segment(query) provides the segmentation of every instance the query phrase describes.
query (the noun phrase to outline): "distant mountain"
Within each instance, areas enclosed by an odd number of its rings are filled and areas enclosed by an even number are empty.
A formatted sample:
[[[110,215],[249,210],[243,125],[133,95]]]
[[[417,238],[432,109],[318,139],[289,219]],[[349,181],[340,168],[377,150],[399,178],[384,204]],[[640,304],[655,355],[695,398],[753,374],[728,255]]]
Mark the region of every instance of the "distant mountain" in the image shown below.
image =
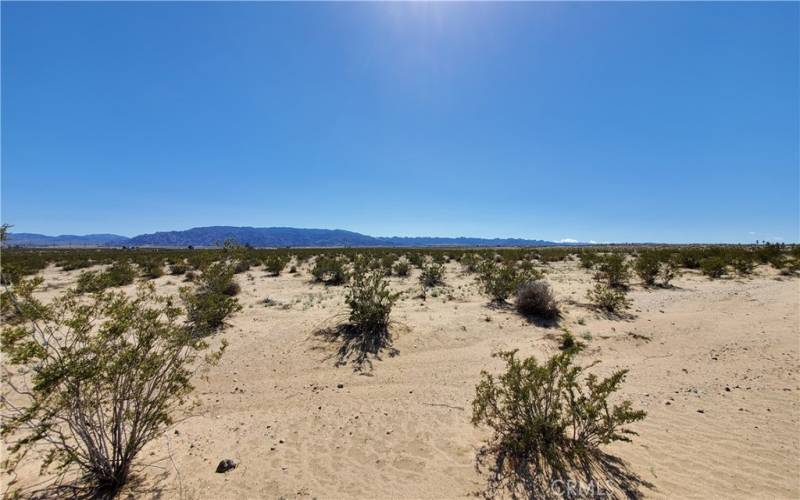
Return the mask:
[[[211,226],[194,228],[182,231],[159,232],[135,236],[131,238],[110,234],[103,234],[80,236],[67,235],[51,236],[28,233],[10,233],[7,244],[12,245],[40,247],[53,246],[121,246],[146,247],[211,247],[222,244],[225,240],[232,239],[239,243],[259,247],[379,247],[472,246],[554,246],[560,243],[541,240],[512,239],[454,238],[432,237],[374,237],[344,230],[310,229],[279,227],[263,228],[224,226]]]
[[[240,244],[248,244],[255,247],[320,247],[343,246],[373,246],[379,244],[375,238],[357,233],[343,230],[311,229],[306,229],[279,227],[266,228],[219,226],[193,228],[181,231],[160,232],[136,236],[130,239],[128,246],[214,246],[222,243],[229,238],[235,240]]]
[[[36,247],[59,246],[117,246],[126,245],[129,238],[124,236],[112,234],[67,235],[52,236],[30,233],[9,233],[6,245],[32,246]]]

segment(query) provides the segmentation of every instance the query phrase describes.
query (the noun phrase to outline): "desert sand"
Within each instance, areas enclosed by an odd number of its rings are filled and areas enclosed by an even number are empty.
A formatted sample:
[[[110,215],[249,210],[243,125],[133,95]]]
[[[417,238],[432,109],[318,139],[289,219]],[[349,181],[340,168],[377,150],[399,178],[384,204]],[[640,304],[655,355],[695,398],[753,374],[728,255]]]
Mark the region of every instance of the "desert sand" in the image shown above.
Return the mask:
[[[484,494],[487,478],[476,469],[476,453],[490,432],[471,425],[471,402],[482,370],[496,373],[504,366],[491,353],[518,348],[521,355],[547,356],[558,351],[559,328],[532,324],[510,309],[493,308],[456,262],[447,264],[447,287],[421,301],[416,277],[390,278],[393,288],[405,292],[392,311],[394,356],[387,352],[359,372],[350,364],[337,366],[337,346],[313,333],[346,318],[343,288],[312,284],[306,265],[295,275],[268,276],[260,266],[237,276],[243,308],[217,336],[231,343],[221,362],[195,383],[198,406],[178,416],[178,422],[142,452],[136,477],[122,497],[212,499],[280,498],[461,498]],[[560,323],[589,346],[578,358],[582,364],[599,361],[594,370],[601,375],[620,368],[631,369],[621,394],[648,412],[647,418],[633,427],[639,434],[632,443],[617,443],[605,450],[622,459],[641,480],[640,492],[644,497],[800,498],[800,280],[781,277],[771,268],[760,266],[752,277],[711,280],[693,272],[684,272],[670,289],[631,287],[632,317],[624,320],[601,316],[586,305],[585,292],[592,284],[591,274],[572,261],[544,266],[565,314]],[[42,273],[48,287],[43,296],[52,296],[74,283],[79,271],[65,272],[51,266]],[[5,488],[27,488],[46,480],[32,464],[4,477]],[[177,293],[182,277],[164,276],[155,280],[160,293]],[[226,474],[214,473],[218,462],[228,457],[240,465]]]

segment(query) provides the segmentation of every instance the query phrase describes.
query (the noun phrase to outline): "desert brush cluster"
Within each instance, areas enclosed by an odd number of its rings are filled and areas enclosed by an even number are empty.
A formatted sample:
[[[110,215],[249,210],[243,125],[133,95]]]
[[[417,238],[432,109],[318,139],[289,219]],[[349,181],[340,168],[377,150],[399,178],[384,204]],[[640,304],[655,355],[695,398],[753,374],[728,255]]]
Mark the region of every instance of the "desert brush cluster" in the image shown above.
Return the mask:
[[[282,274],[343,295],[342,320],[322,333],[339,347],[339,364],[351,364],[354,370],[379,369],[370,362],[391,349],[395,326],[392,310],[401,301],[422,301],[452,294],[447,266],[470,278],[490,308],[499,309],[560,333],[558,353],[546,359],[523,357],[514,351],[496,353],[506,366],[499,374],[482,370],[472,406],[472,424],[492,432],[479,458],[493,457],[495,475],[525,467],[531,470],[564,470],[601,455],[600,448],[615,441],[628,441],[637,434],[629,427],[647,416],[623,396],[627,369],[616,369],[603,378],[596,374],[584,344],[560,324],[564,299],[557,296],[548,280],[549,266],[557,262],[573,262],[593,280],[582,302],[571,303],[615,321],[623,321],[636,306],[629,296],[630,289],[667,290],[681,273],[697,273],[709,280],[747,277],[759,266],[770,266],[787,278],[800,274],[800,247],[772,244],[753,246],[610,246],[522,248],[395,248],[257,249],[228,242],[214,249],[38,249],[4,248],[2,254],[2,349],[4,360],[2,437],[8,445],[7,470],[30,459],[55,472],[57,479],[101,497],[114,497],[130,478],[143,447],[169,429],[179,409],[192,404],[193,379],[220,360],[230,339],[225,325],[243,309],[237,297],[254,269],[263,269],[262,280],[278,279]],[[47,303],[36,296],[44,285],[39,273],[50,266],[78,273],[74,284]],[[181,282],[178,294],[160,295],[153,282],[160,278]],[[389,279],[405,281],[415,294],[394,290]],[[134,285],[134,293],[120,290]],[[265,297],[264,306],[276,304]]]

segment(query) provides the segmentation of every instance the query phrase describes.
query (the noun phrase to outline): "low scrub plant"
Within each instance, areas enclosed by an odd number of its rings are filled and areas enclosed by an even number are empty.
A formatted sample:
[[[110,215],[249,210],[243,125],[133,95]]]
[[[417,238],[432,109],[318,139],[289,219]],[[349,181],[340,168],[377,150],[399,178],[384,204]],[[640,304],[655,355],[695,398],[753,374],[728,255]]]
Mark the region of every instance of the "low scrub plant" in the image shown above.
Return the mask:
[[[317,257],[314,266],[311,271],[315,281],[324,283],[328,285],[341,285],[347,280],[347,273],[343,261],[339,258],[322,255]]]
[[[505,372],[496,377],[483,371],[472,406],[472,424],[489,426],[494,432],[489,444],[490,451],[510,457],[513,464],[544,462],[555,466],[568,459],[589,456],[601,446],[617,441],[630,441],[635,432],[625,426],[644,419],[646,415],[644,411],[634,409],[629,400],[613,403],[612,398],[624,382],[628,370],[619,370],[602,379],[593,374],[586,374],[587,367],[576,366],[574,357],[580,348],[565,349],[542,363],[533,357],[518,359],[515,351],[497,354],[506,362]]]
[[[2,334],[2,351],[5,356],[7,386],[15,393],[13,405],[5,396],[0,400],[4,413],[1,432],[8,451],[6,466],[12,469],[24,461],[30,451],[41,450],[45,468],[54,468],[60,479],[71,471],[79,472],[89,498],[111,498],[127,481],[143,447],[158,436],[171,424],[175,410],[182,405],[192,390],[191,375],[205,360],[199,355],[209,346],[194,338],[179,321],[181,310],[168,298],[156,295],[152,284],[142,285],[134,298],[119,292],[102,292],[82,301],[71,290],[48,304],[40,303],[33,294],[40,281],[21,282],[14,290],[19,313],[27,322],[4,328]],[[11,367],[28,371],[25,380],[15,381],[8,371]],[[221,351],[204,359],[214,363]]]
[[[399,297],[399,293],[394,293],[389,290],[389,284],[380,271],[369,271],[357,270],[352,276],[347,289],[346,302],[350,309],[349,322],[362,335],[372,337],[385,334],[389,324],[389,317],[393,305]]]
[[[285,267],[287,263],[285,259],[278,255],[271,255],[264,260],[264,268],[270,275],[275,276],[279,276]]]
[[[721,277],[727,274],[727,264],[723,258],[714,256],[716,257],[707,257],[700,262],[700,268],[702,273],[712,279]]]
[[[234,296],[239,292],[239,285],[233,280],[234,270],[234,265],[222,262],[217,262],[208,266],[201,276],[195,279],[197,286],[193,289],[189,287],[185,287],[180,290],[180,295],[186,309],[187,326],[194,336],[199,337],[210,334],[222,327],[229,316],[242,308],[238,301]]]
[[[621,289],[611,287],[603,283],[597,283],[594,288],[590,289],[587,294],[588,298],[593,305],[602,310],[609,313],[619,313],[630,308],[631,303],[627,297],[625,291]]]
[[[605,282],[609,287],[618,288],[623,288],[627,287],[630,275],[628,264],[625,261],[625,255],[618,253],[612,253],[605,256],[599,261],[598,270],[595,276],[595,280]]]
[[[140,265],[142,276],[147,279],[155,279],[160,277],[164,275],[163,267],[161,262],[156,260],[150,260],[145,262]]]
[[[435,262],[431,262],[429,263],[423,264],[420,276],[420,282],[424,289],[440,286],[444,284],[444,274],[445,270],[443,265]]]
[[[477,279],[482,289],[483,293],[490,297],[493,302],[500,303],[505,302],[508,297],[515,293],[525,283],[541,277],[535,270],[522,268],[512,264],[498,263],[491,261],[487,261],[481,265]]]
[[[127,262],[116,262],[104,271],[85,271],[79,275],[77,282],[76,290],[80,293],[94,293],[99,292],[111,287],[117,287],[132,284],[136,274],[135,270],[131,264]]]
[[[517,289],[515,305],[518,312],[527,317],[533,317],[551,320],[557,319],[560,315],[560,311],[551,287],[546,281],[540,280],[533,280],[524,283]]]
[[[652,286],[656,284],[656,280],[661,269],[661,260],[658,253],[654,251],[642,251],[634,264],[634,269],[636,273],[642,281],[645,286]]]
[[[409,262],[405,259],[399,259],[394,263],[393,270],[396,275],[402,277],[407,277],[410,273],[411,266]]]

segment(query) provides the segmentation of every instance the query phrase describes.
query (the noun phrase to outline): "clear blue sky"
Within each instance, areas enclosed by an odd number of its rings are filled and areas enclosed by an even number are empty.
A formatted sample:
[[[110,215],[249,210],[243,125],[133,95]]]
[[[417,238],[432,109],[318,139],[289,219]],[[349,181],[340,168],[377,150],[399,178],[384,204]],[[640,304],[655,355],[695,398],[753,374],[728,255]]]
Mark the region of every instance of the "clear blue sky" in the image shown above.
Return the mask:
[[[800,8],[798,3],[435,4],[105,3],[21,4],[2,2],[2,220],[19,232],[64,233],[112,232],[126,235],[207,225],[293,226],[349,229],[373,235],[418,235],[545,238],[605,241],[726,242],[800,238]]]

